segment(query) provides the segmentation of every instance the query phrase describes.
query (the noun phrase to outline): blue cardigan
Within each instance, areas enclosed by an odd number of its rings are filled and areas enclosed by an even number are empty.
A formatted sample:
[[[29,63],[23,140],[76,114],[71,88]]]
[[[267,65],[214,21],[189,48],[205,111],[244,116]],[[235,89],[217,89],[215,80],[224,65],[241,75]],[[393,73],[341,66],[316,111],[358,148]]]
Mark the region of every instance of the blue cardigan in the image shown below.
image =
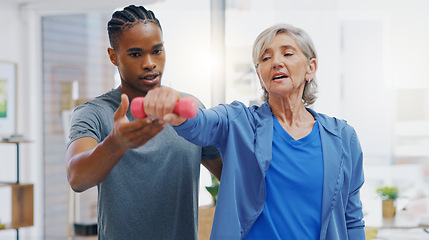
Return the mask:
[[[212,230],[211,239],[243,239],[248,233],[263,209],[266,195],[265,182],[265,177],[272,158],[272,145],[273,127],[272,112],[267,102],[259,106],[248,107],[238,101],[230,104],[223,104],[207,110],[199,109],[197,117],[190,119],[175,128],[179,135],[197,145],[205,146],[210,145],[215,145],[221,153],[223,164],[222,176]],[[338,240],[353,239],[365,239],[363,215],[359,192],[364,182],[363,163],[363,155],[357,135],[353,128],[344,121],[308,110],[318,120],[320,132],[324,164],[323,196],[322,205],[322,221],[320,239]]]

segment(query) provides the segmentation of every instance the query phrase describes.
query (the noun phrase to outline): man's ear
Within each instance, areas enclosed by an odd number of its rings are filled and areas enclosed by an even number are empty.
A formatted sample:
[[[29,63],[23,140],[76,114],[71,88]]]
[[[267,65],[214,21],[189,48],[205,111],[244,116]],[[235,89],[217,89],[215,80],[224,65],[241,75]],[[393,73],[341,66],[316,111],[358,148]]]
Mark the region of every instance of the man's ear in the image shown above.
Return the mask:
[[[109,57],[111,62],[116,66],[118,66],[117,59],[117,55],[116,50],[112,48],[108,48],[107,50],[108,50]]]

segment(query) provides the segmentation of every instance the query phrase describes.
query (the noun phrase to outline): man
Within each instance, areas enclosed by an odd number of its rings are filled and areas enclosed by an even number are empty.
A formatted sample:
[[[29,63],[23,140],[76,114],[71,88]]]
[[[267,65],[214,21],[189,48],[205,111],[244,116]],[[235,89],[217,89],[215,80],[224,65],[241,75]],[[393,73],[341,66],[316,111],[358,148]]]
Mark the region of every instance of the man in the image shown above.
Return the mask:
[[[121,78],[121,85],[116,89],[112,90],[77,108],[73,113],[70,138],[66,156],[67,162],[67,176],[72,189],[78,193],[94,186],[98,186],[98,234],[100,239],[197,239],[198,193],[200,163],[207,167],[216,177],[220,178],[222,164],[216,149],[212,147],[201,148],[186,141],[177,135],[171,126],[157,119],[146,118],[135,120],[129,112],[130,99],[146,95],[149,90],[160,87],[165,61],[165,54],[160,23],[153,13],[140,6],[130,5],[123,10],[114,12],[108,24],[108,30],[111,47],[107,50],[111,61],[118,68]]]

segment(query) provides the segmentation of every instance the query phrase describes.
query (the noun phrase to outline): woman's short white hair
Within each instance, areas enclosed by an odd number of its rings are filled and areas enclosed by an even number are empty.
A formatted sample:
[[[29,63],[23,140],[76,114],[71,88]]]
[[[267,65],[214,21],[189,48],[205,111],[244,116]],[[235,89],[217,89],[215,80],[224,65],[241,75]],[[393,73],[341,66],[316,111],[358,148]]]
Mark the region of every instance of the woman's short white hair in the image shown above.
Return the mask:
[[[317,62],[317,56],[314,45],[310,37],[304,30],[300,29],[288,24],[279,24],[268,28],[259,34],[255,41],[253,45],[253,51],[252,55],[255,68],[257,68],[261,57],[277,34],[281,33],[285,33],[289,35],[295,39],[304,55],[306,56],[309,61],[314,58]],[[317,84],[315,78],[310,81],[306,81],[302,98],[305,106],[310,106],[315,102],[316,98],[317,88]],[[269,94],[265,89],[264,94],[264,101],[267,101],[269,98]]]

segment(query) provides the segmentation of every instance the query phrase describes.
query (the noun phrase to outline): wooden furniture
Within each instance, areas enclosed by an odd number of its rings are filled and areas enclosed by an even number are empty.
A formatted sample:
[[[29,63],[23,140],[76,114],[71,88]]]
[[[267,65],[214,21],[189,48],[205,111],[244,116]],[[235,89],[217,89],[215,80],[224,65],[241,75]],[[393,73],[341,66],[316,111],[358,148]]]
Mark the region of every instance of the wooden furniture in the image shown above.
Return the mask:
[[[34,212],[34,188],[33,184],[23,183],[20,182],[20,144],[29,142],[31,142],[27,140],[22,138],[8,138],[0,141],[0,143],[12,144],[16,144],[16,164],[17,168],[16,173],[16,182],[6,182],[0,183],[0,187],[7,187],[11,188],[11,223],[5,223],[4,228],[0,229],[0,230],[9,229],[16,229],[17,234],[16,235],[19,240],[19,228],[33,226]]]
[[[209,240],[211,232],[213,221],[215,209],[215,206],[201,206],[203,207],[199,207],[198,230],[198,239],[201,240]]]

